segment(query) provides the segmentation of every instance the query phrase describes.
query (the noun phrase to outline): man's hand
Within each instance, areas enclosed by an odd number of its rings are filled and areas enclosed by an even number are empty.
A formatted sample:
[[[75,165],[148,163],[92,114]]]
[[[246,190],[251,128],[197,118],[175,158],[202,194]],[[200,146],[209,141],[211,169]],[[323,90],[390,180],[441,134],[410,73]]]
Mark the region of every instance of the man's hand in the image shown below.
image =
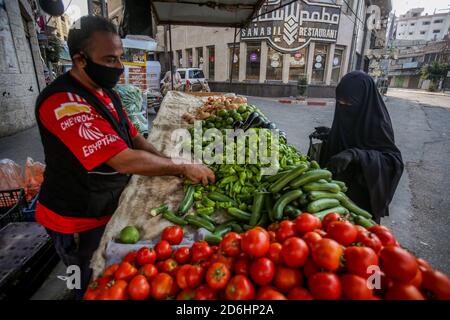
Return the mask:
[[[185,164],[184,166],[183,175],[193,183],[195,184],[199,183],[203,183],[203,185],[207,185],[210,183],[215,183],[215,176],[212,170],[211,170],[207,167],[203,165],[195,164]]]
[[[345,171],[352,162],[357,162],[358,160],[356,157],[356,153],[351,150],[353,149],[350,149],[343,151],[336,155],[330,158],[326,166],[326,168],[332,172],[335,176]]]

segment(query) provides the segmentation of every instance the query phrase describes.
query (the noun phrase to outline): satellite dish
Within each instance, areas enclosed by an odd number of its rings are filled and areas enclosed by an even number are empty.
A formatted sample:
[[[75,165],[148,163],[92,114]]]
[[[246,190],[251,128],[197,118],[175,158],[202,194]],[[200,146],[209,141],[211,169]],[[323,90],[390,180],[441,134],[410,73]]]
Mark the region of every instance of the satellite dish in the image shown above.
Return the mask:
[[[44,11],[48,14],[52,16],[61,16],[64,12],[64,6],[62,0],[39,0],[39,4],[42,10]]]

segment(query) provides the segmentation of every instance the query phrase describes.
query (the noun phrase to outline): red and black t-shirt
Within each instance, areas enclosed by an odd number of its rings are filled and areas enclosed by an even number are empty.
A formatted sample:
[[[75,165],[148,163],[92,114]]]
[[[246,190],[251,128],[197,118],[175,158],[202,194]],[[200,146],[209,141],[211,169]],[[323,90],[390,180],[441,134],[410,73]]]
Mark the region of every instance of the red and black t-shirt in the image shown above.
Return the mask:
[[[87,101],[78,95],[68,92],[62,92],[51,95],[43,102],[39,110],[39,115],[42,125],[50,132],[62,141],[74,155],[86,170],[91,170],[128,148],[126,142],[120,137],[107,120],[102,117]],[[106,216],[99,219],[91,218],[75,218],[62,216],[38,203],[36,213],[36,220],[46,228],[59,232],[68,234],[86,231],[106,224],[111,216]],[[120,120],[111,100],[107,95],[97,91],[92,91],[114,116]],[[130,127],[130,134],[133,139],[139,133],[127,117]]]

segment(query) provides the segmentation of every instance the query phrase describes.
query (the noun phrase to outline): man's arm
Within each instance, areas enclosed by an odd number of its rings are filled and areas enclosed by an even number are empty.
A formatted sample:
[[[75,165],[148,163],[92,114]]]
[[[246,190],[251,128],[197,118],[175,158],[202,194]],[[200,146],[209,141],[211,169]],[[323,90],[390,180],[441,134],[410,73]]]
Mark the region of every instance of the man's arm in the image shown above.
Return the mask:
[[[140,134],[137,134],[137,136],[133,138],[133,141],[134,149],[139,150],[146,151],[163,158],[168,158],[160,152],[149,142]]]
[[[214,173],[208,168],[206,166],[194,164],[177,164],[170,159],[161,157],[143,150],[136,150],[127,148],[123,151],[110,158],[106,163],[117,171],[124,174],[136,174],[148,176],[165,176],[169,175],[178,176],[184,176],[193,182],[194,184],[199,183],[206,185],[210,182],[214,184],[215,180]]]

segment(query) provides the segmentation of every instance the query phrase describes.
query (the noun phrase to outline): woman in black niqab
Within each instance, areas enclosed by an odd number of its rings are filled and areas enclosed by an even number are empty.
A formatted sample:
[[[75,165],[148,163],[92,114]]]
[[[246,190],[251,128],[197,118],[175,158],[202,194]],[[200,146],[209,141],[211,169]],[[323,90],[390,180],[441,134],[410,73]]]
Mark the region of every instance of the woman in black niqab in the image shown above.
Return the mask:
[[[326,167],[332,171],[336,179],[346,182],[348,189],[347,195],[359,206],[373,214],[375,222],[380,223],[380,218],[389,215],[389,207],[402,174],[404,168],[401,153],[395,144],[393,130],[389,114],[382,98],[372,78],[364,72],[356,71],[344,76],[336,89],[336,105],[333,123],[329,136],[322,149],[320,162],[321,166]]]

